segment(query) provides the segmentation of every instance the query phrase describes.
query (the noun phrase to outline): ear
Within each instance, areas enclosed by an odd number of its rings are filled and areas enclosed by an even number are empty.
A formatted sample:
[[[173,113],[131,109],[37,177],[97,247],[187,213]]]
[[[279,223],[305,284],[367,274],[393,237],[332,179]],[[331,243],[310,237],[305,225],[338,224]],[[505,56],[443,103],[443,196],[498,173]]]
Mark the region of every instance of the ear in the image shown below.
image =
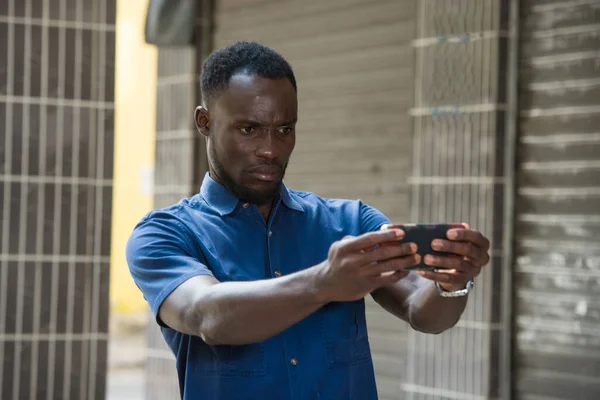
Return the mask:
[[[195,110],[194,115],[195,124],[197,129],[201,134],[205,136],[209,136],[210,132],[209,131],[209,127],[210,123],[208,110],[202,106],[198,106]]]

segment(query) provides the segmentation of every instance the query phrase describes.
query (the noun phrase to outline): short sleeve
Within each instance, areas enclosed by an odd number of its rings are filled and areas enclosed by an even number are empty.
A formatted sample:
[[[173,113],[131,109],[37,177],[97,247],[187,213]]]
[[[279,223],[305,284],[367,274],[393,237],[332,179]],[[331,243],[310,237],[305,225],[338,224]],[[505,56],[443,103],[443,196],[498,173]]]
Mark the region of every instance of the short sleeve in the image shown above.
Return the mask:
[[[200,275],[214,275],[206,265],[202,253],[196,250],[189,232],[182,222],[172,215],[165,213],[156,213],[148,216],[136,226],[127,243],[126,250],[126,258],[132,277],[148,303],[160,326],[166,327],[158,316],[159,309],[165,299],[180,285],[192,277]]]
[[[390,224],[391,222],[385,215],[378,210],[360,201],[360,212],[359,210],[360,218],[360,233],[362,234],[379,230],[383,224]]]

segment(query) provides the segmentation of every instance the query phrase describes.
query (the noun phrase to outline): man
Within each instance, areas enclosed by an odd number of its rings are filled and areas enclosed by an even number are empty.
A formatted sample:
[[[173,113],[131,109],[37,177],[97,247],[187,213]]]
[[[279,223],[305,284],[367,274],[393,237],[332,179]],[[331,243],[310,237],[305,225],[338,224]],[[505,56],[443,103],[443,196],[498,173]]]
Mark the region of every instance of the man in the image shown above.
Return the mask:
[[[447,272],[408,273],[404,269],[421,261],[414,244],[401,242],[403,231],[380,229],[391,221],[378,211],[359,201],[323,199],[314,194],[287,189],[282,181],[294,145],[297,116],[297,86],[291,67],[278,53],[257,43],[241,42],[215,52],[206,60],[201,79],[202,105],[195,110],[196,127],[206,138],[209,168],[199,193],[173,206],[151,212],[136,227],[127,245],[127,257],[131,273],[150,305],[166,341],[175,354],[181,394],[184,399],[278,399],[335,399],[374,400],[377,394],[366,326],[364,297],[369,294],[387,310],[422,332],[439,333],[455,325],[466,305],[466,296],[446,297],[448,293],[461,294],[488,261],[489,241],[476,231],[461,229],[449,231],[448,240],[436,240],[433,247],[455,254],[449,257],[425,256],[425,264],[451,269]]]

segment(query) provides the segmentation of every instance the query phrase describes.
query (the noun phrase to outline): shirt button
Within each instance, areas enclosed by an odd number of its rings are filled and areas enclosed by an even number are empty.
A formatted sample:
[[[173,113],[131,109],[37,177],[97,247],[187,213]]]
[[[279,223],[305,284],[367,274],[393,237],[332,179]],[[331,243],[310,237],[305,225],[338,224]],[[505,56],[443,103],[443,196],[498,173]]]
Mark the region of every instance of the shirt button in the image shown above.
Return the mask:
[[[270,238],[273,234],[272,231],[269,231],[268,235]]]
[[[279,277],[281,276],[281,272],[279,271],[275,271],[274,273],[275,277]]]
[[[251,205],[248,203],[244,203],[242,204],[243,208],[247,208]]]
[[[290,360],[290,364],[294,366],[298,365],[297,364],[297,360],[295,358],[291,358]]]

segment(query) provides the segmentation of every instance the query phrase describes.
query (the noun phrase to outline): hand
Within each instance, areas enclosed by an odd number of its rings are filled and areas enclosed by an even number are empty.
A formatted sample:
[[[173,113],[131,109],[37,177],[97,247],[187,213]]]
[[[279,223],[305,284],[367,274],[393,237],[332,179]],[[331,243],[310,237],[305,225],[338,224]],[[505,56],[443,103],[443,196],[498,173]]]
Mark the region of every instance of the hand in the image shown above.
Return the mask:
[[[437,251],[441,251],[455,254],[447,257],[427,254],[424,258],[424,263],[430,266],[444,268],[434,271],[419,271],[421,276],[438,282],[441,287],[446,290],[451,291],[464,289],[468,281],[472,280],[480,274],[482,267],[489,263],[490,257],[488,253],[490,246],[490,241],[478,231],[467,229],[450,229],[447,234],[448,240],[435,239],[432,243],[432,248]]]
[[[410,243],[402,244],[397,242],[405,235],[403,231],[395,229],[368,233],[357,237],[347,237],[332,244],[329,250],[328,259],[319,265],[320,271],[318,282],[321,292],[328,301],[352,301],[360,299],[378,288],[396,282],[406,276],[409,272],[402,269],[418,264],[420,260],[420,256],[416,254],[416,245]]]

